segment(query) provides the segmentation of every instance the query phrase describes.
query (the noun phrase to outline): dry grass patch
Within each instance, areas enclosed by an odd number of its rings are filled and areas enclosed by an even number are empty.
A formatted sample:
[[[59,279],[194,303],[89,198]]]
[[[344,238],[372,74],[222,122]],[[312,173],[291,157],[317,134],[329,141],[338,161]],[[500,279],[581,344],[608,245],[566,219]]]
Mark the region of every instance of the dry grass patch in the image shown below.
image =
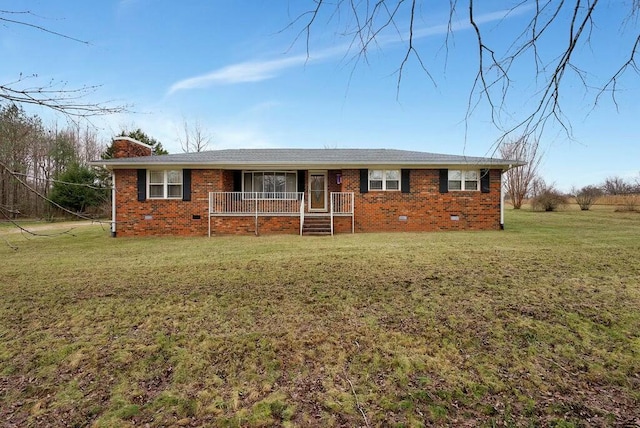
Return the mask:
[[[4,235],[19,246],[18,252],[0,247],[2,282],[0,286],[0,418],[7,426],[141,426],[272,426],[403,426],[446,425],[581,426],[634,424],[640,416],[640,241],[639,216],[599,211],[545,213],[507,212],[507,230],[500,232],[338,235],[332,238],[303,238],[296,236],[112,239],[100,227],[86,228],[72,236],[24,240],[18,235]]]

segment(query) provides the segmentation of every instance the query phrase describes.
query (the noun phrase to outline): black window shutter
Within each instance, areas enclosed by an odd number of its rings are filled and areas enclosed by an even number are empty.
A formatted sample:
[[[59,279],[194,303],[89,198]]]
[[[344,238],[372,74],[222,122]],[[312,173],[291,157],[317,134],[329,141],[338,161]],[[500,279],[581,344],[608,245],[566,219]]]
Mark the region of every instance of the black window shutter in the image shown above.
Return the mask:
[[[191,169],[183,169],[183,201],[191,201]]]
[[[401,172],[401,192],[404,193],[410,193],[410,170],[408,169],[402,169]]]
[[[368,191],[368,169],[360,169],[360,193],[367,193]]]
[[[146,179],[147,171],[144,169],[138,169],[137,172],[137,200],[140,201],[145,201],[146,199]]]
[[[298,170],[297,173],[297,192],[305,192],[305,170]]]
[[[233,191],[236,192],[241,192],[242,190],[242,171],[240,170],[237,170],[233,171]]]
[[[448,169],[440,169],[439,172],[439,192],[442,193],[447,193],[448,191]]]
[[[480,172],[480,182],[481,192],[484,193],[489,193],[490,191],[490,170],[488,169],[481,169]]]

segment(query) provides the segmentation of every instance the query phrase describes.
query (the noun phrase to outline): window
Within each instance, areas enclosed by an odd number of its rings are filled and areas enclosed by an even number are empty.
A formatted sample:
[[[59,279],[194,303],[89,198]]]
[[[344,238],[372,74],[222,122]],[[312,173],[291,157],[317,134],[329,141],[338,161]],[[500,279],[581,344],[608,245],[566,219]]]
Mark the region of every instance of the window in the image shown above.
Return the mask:
[[[150,199],[166,199],[183,198],[182,170],[148,170],[148,194]]]
[[[452,191],[477,191],[479,188],[479,172],[476,170],[448,170],[448,189]]]
[[[400,170],[369,170],[369,190],[395,191],[400,189]]]
[[[296,172],[280,171],[253,171],[249,172],[244,172],[243,183],[244,193],[257,193],[254,197],[262,199],[293,199],[297,198],[297,176]]]

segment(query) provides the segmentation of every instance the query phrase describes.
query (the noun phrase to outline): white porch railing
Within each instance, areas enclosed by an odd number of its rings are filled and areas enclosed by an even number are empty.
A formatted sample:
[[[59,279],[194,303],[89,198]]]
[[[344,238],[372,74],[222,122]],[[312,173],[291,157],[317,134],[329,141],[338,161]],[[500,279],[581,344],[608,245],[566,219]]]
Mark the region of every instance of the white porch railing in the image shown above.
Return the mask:
[[[304,198],[304,192],[270,192],[266,193],[256,192],[211,192],[209,195],[209,213],[214,216],[218,215],[231,216],[229,215],[266,214],[298,214],[300,203]]]
[[[304,192],[271,192],[267,193],[253,192],[210,192],[209,196],[208,235],[211,236],[211,217],[220,216],[240,216],[255,217],[255,233],[258,234],[258,216],[300,216],[300,234],[302,234],[305,216],[305,203]],[[330,192],[330,203],[331,235],[334,231],[334,216],[352,216],[352,233],[354,233],[354,192]]]
[[[331,192],[330,197],[330,206],[331,228],[331,235],[333,235],[334,229],[334,216],[351,216],[352,220],[352,233],[354,233],[354,192]]]
[[[211,216],[255,216],[257,234],[258,217],[271,215],[282,216],[294,216],[301,215],[301,206],[304,207],[304,192],[209,192],[209,237],[211,234]]]

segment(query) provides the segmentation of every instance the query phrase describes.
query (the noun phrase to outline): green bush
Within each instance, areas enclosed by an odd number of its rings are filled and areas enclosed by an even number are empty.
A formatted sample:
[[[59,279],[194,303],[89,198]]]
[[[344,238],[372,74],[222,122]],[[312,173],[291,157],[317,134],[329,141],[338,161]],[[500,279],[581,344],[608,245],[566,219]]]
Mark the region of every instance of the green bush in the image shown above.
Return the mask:
[[[51,201],[73,212],[85,212],[88,208],[98,206],[104,203],[107,199],[107,189],[102,187],[95,171],[85,166],[76,163],[72,165],[57,177],[49,197]]]

